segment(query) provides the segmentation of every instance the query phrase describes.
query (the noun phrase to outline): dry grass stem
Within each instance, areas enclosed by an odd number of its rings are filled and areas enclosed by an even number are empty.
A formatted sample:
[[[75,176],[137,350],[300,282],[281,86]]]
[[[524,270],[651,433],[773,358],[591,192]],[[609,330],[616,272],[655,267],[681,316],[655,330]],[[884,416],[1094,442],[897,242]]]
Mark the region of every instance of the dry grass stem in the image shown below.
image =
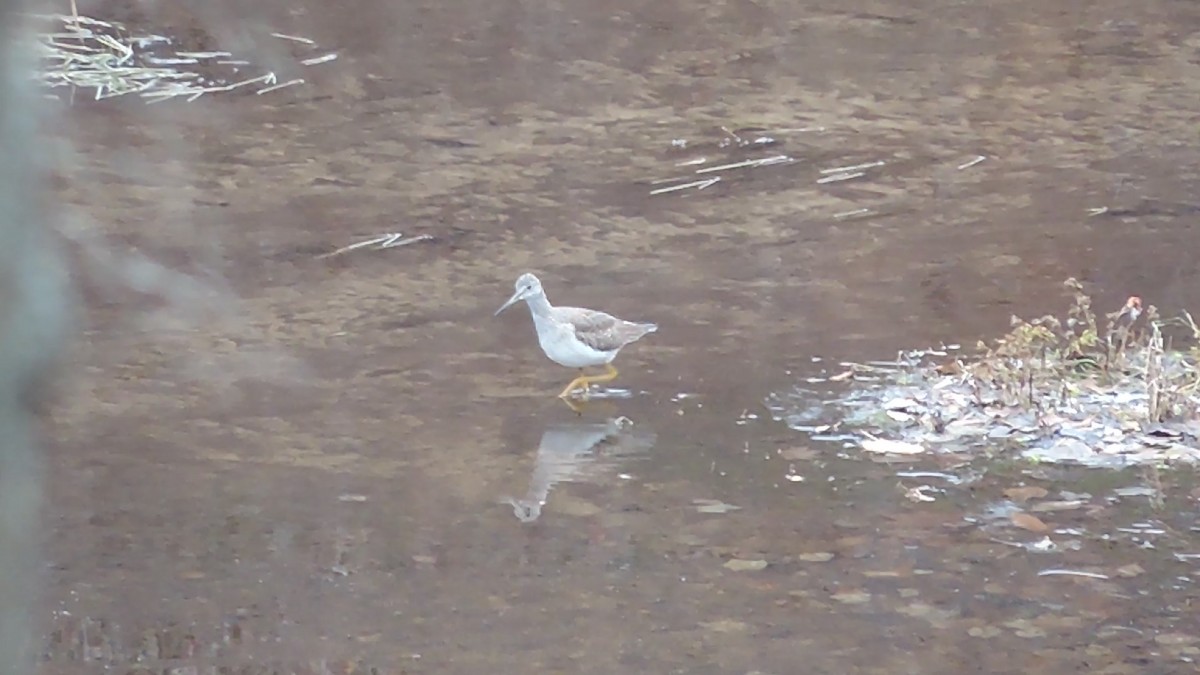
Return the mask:
[[[822,175],[841,174],[860,172],[867,169],[885,166],[887,162],[881,161],[875,161],[851,166],[839,167],[819,170]]]
[[[256,90],[258,95],[305,83],[300,77],[279,84],[274,72],[236,78],[237,70],[251,65],[249,61],[235,58],[229,51],[172,51],[173,38],[155,34],[138,35],[122,24],[79,15],[73,1],[70,15],[37,15],[33,18],[47,22],[52,28],[38,36],[40,68],[39,80],[48,89],[69,88],[68,103],[74,103],[75,90],[90,92],[95,101],[133,94],[141,96],[149,104],[180,98],[187,101],[194,101],[206,94],[231,92],[254,84],[266,85]],[[338,54],[328,53],[300,60],[301,65],[311,66],[336,60]],[[315,43],[306,37],[274,35],[315,49]]]
[[[841,174],[828,175],[821,178],[816,181],[817,184],[824,184],[843,181],[861,177],[866,175],[865,172],[859,171],[857,172]]]
[[[318,259],[328,258],[344,254],[358,249],[381,250],[405,246],[424,241],[428,241],[434,238],[430,235],[419,235],[407,238],[401,233],[388,233],[368,240],[348,245],[331,252],[317,256]]]

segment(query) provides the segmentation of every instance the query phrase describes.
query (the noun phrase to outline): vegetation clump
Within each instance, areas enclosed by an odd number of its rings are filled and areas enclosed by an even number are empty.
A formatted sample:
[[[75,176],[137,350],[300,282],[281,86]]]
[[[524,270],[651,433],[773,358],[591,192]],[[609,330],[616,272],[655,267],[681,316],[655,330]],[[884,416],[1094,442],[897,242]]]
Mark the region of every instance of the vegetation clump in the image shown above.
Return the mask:
[[[1113,467],[1174,461],[1200,462],[1200,329],[1187,311],[1172,319],[1163,319],[1154,305],[1144,307],[1136,295],[1117,310],[1097,317],[1088,294],[1076,279],[1064,283],[1073,300],[1064,318],[1050,315],[1031,320],[1013,317],[1009,333],[991,343],[980,342],[974,356],[953,355],[957,350],[924,350],[901,353],[896,361],[846,365],[848,370],[829,379],[856,383],[834,402],[843,415],[835,427],[855,433],[865,451],[892,454],[916,454],[924,452],[1016,452],[1030,460]]]

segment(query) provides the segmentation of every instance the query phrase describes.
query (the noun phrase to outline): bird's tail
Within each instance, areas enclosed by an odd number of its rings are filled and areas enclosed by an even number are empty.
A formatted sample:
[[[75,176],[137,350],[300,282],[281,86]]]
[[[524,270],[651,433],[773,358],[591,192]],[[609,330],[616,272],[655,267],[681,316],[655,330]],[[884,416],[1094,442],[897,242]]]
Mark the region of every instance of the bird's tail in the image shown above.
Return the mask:
[[[643,334],[655,333],[658,329],[658,325],[653,323],[639,323],[638,326],[644,331]]]

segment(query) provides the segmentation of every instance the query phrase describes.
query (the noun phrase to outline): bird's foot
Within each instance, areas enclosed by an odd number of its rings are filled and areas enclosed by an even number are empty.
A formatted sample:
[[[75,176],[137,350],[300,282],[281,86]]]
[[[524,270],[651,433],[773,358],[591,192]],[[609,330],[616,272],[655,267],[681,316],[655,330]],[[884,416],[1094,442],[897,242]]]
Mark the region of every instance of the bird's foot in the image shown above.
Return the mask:
[[[582,391],[582,398],[587,398],[593,391],[593,384],[611,381],[617,377],[618,371],[610,364],[606,364],[607,372],[601,375],[590,375],[582,374],[578,377],[570,382],[564,390],[559,394],[559,398],[566,398],[576,391]]]
[[[575,391],[581,389],[583,389],[586,394],[589,384],[587,376],[581,375],[569,383],[559,395],[559,398],[566,399]]]

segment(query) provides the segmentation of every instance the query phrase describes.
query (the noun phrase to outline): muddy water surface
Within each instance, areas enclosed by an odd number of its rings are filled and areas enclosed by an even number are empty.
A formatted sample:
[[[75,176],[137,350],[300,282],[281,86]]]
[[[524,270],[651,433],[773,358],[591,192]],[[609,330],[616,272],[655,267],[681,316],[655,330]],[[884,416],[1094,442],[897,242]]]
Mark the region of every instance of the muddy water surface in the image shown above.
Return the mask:
[[[939,673],[1191,672],[1200,647],[1196,624],[1196,504],[1188,475],[1084,473],[991,460],[953,468],[933,462],[878,463],[789,429],[766,408],[841,359],[887,358],[897,350],[995,336],[1011,316],[1062,309],[1061,279],[1082,278],[1105,308],[1135,292],[1169,310],[1197,302],[1194,110],[1200,109],[1200,8],[1181,2],[657,2],[635,10],[611,2],[263,3],[193,16],[164,2],[140,10],[143,25],[296,69],[268,32],[301,34],[340,54],[337,61],[300,72],[310,83],[270,94],[143,106],[135,101],[81,105],[61,120],[75,147],[59,183],[87,306],[83,337],[46,432],[51,440],[44,645],[45,672],[80,672],[102,664],[120,672],[187,672]],[[577,415],[552,397],[573,374],[542,357],[524,307],[491,317],[524,270],[537,270],[554,302],[591,307],[662,326],[619,358],[621,395],[593,402]],[[1046,533],[1011,527],[1005,489],[1041,485],[1062,508],[1041,513]],[[726,171],[714,186],[649,194],[697,168],[775,155],[791,161]],[[398,249],[317,258],[345,244],[394,230],[434,239]],[[861,166],[862,176],[820,183],[839,167]],[[924,483],[935,501],[910,501],[905,490]],[[1152,496],[1118,496],[1114,489],[1151,486]],[[907,470],[940,471],[954,478],[898,476]],[[1094,576],[1038,575],[1059,568]]]

